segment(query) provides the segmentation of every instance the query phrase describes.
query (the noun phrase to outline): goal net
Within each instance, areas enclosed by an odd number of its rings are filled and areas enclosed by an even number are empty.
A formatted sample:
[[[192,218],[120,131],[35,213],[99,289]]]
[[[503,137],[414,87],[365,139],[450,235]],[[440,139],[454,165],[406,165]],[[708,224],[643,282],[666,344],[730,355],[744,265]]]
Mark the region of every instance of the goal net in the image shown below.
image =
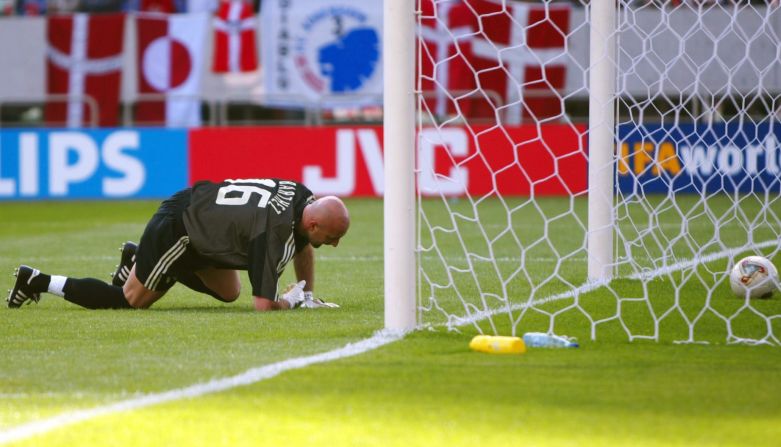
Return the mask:
[[[781,12],[772,5],[755,2],[659,1],[618,1],[608,33],[601,31],[590,55],[591,31],[598,19],[587,2],[524,2],[505,0],[419,0],[417,62],[418,121],[417,176],[418,321],[424,325],[477,333],[518,335],[530,331],[551,332],[585,339],[778,344],[781,337],[781,294],[762,300],[734,296],[729,287],[729,273],[736,260],[749,255],[763,255],[778,264],[781,235],[781,57]],[[607,74],[607,96],[595,97],[595,77]],[[608,143],[590,147],[597,132],[608,132]],[[596,274],[588,265],[595,260],[602,263]],[[594,188],[607,185],[602,195]],[[595,212],[597,201],[606,204]]]

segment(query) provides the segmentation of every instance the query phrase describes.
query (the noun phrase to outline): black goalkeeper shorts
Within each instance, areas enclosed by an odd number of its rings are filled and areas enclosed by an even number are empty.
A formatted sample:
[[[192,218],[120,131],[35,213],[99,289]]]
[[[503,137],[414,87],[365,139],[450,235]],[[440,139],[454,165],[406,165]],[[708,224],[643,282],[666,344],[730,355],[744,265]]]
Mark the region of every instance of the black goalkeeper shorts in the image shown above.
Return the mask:
[[[148,289],[160,292],[166,292],[175,284],[178,274],[190,273],[210,266],[189,245],[189,238],[184,227],[182,215],[190,202],[191,190],[186,189],[177,193],[163,202],[148,223],[141,238],[136,254],[135,269],[137,278]]]

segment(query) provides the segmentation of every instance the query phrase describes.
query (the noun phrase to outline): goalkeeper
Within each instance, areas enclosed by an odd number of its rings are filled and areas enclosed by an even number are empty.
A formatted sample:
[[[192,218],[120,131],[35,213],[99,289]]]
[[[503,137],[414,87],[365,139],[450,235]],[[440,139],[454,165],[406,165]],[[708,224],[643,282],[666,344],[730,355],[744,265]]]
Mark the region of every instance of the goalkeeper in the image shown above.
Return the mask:
[[[314,250],[324,244],[336,247],[349,228],[349,212],[340,198],[332,196],[315,199],[310,190],[300,183],[277,179],[249,179],[245,180],[227,180],[221,183],[199,182],[164,201],[148,223],[138,246],[127,242],[123,248],[121,260],[111,284],[92,278],[79,279],[45,274],[36,269],[23,265],[17,269],[15,283],[7,299],[9,308],[17,308],[29,301],[39,302],[41,293],[48,292],[80,306],[92,309],[121,308],[148,308],[163,296],[176,282],[225,302],[233,302],[238,298],[241,288],[238,270],[247,270],[252,289],[255,310],[262,311],[289,309],[299,307],[339,307],[313,297],[314,275]],[[279,276],[292,258],[298,283],[281,296],[277,295]]]

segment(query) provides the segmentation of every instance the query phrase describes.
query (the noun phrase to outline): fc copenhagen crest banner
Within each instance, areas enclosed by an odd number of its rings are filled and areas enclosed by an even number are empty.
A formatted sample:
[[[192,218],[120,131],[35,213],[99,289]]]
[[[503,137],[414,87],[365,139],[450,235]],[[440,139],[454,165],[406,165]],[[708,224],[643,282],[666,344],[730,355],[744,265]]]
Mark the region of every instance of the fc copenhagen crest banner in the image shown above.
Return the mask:
[[[264,69],[264,83],[269,102],[279,106],[301,107],[310,106],[362,105],[381,104],[382,98],[382,2],[378,0],[268,0],[263,2],[261,16],[263,33],[262,46],[262,65]]]

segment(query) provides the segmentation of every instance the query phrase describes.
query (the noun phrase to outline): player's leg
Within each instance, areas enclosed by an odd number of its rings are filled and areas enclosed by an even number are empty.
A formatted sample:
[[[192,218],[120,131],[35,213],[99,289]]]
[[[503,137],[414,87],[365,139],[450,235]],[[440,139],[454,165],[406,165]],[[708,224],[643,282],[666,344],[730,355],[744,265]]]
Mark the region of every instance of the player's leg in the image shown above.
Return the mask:
[[[120,248],[121,255],[120,258],[120,262],[116,267],[115,272],[111,275],[112,279],[112,285],[123,287],[135,262],[135,257],[138,245],[131,241],[126,241]]]
[[[115,274],[111,285],[94,278],[84,278],[80,279],[54,275],[48,275],[28,266],[21,265],[15,273],[17,280],[7,299],[8,307],[17,308],[26,302],[39,302],[41,293],[47,292],[64,298],[68,301],[89,309],[146,308],[162,297],[173,284],[173,280],[167,276],[164,268],[157,266],[176,260],[169,255],[163,259],[166,253],[154,255],[154,249],[147,250],[143,265],[152,265],[151,270],[157,272],[156,290],[146,288],[136,276],[134,263],[136,254],[136,244],[126,242],[122,251],[121,264]],[[144,234],[150,245],[160,246],[154,243],[168,236],[169,241],[172,237],[172,231],[163,231],[161,237],[154,234],[159,232],[161,219],[153,218]],[[173,251],[180,250],[176,247]],[[124,279],[119,279],[120,274]],[[143,277],[148,278],[150,274]]]
[[[180,193],[163,203],[158,211],[149,221],[138,245],[135,255],[135,260],[123,288],[127,300],[133,307],[144,309],[149,307],[166,293],[176,282],[176,272],[180,270],[188,249],[189,239],[186,234],[181,218],[182,212],[190,198]]]
[[[44,287],[48,287],[48,284],[41,283],[40,272],[36,269],[25,265],[21,265],[15,270],[13,274],[16,278],[13,289],[9,290],[9,294],[6,300],[9,308],[17,308],[26,303],[33,302],[37,303],[40,299],[40,294],[44,291]]]
[[[201,269],[195,272],[195,276],[205,288],[211,292],[210,295],[224,302],[233,302],[239,297],[241,290],[241,284],[238,270],[220,269],[209,267],[210,268]]]
[[[17,308],[26,302],[39,301],[42,293],[46,292],[62,297],[75,304],[92,309],[129,308],[130,306],[124,296],[122,289],[94,278],[72,278],[56,275],[48,275],[28,266],[22,265],[15,271],[16,279],[13,289],[9,293],[7,300],[9,308]]]
[[[7,299],[9,307],[18,307],[29,301],[38,301],[41,293],[48,292],[62,297],[75,304],[92,309],[137,307],[142,308],[148,307],[163,295],[174,283],[173,278],[168,274],[168,270],[186,250],[189,240],[185,232],[181,214],[189,202],[190,190],[183,190],[164,202],[148,223],[143,234],[136,255],[136,261],[128,281],[135,280],[127,287],[131,295],[126,298],[124,288],[112,285],[93,278],[78,279],[61,276],[50,276],[25,266],[19,268],[15,284]]]
[[[238,298],[240,291],[240,284],[238,276],[238,272],[231,270],[222,270],[211,268],[206,268],[195,271],[190,270],[176,273],[176,280],[192,290],[209,295],[218,300],[225,302],[233,302]],[[221,273],[212,273],[212,271],[218,271],[233,272],[229,278],[223,278]],[[205,282],[202,276],[205,277],[209,285]]]
[[[163,203],[147,224],[138,247],[134,250],[123,250],[123,264],[133,263],[127,279],[122,286],[110,285],[98,280],[89,278],[76,280],[68,278],[63,284],[62,295],[66,300],[90,309],[111,308],[131,308],[146,309],[163,296],[174,283],[173,278],[168,274],[168,270],[184,252],[188,243],[188,238],[184,234],[183,227],[177,219],[181,217],[180,212],[184,202],[176,199],[180,196],[175,196]],[[59,294],[50,287],[49,292]]]
[[[147,309],[164,295],[167,289],[171,287],[174,281],[168,280],[165,284],[165,290],[161,291],[147,289],[136,275],[136,267],[133,266],[128,275],[127,280],[123,286],[123,290],[124,296],[130,306],[139,309]]]

